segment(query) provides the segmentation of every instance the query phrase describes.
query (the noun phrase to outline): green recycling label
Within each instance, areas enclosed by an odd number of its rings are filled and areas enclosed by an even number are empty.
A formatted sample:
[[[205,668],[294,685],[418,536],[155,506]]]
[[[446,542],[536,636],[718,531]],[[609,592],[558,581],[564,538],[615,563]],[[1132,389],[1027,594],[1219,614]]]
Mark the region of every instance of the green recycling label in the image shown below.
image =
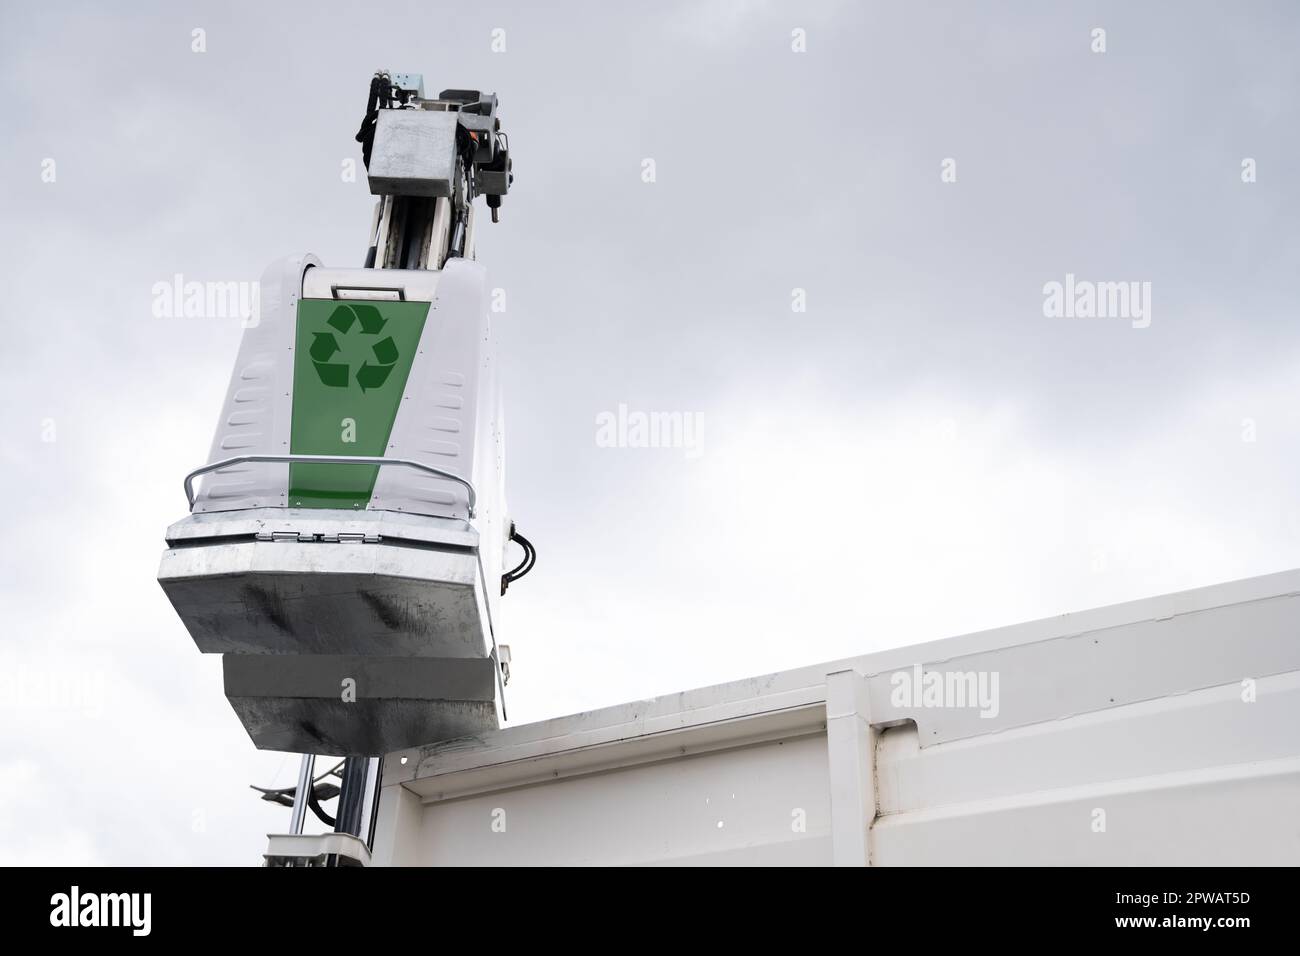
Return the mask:
[[[290,453],[376,457],[384,455],[429,308],[429,303],[391,301],[341,302],[336,300],[302,299],[298,304]],[[288,505],[296,507],[360,509],[368,504],[378,472],[375,466],[292,464],[290,470]]]
[[[308,352],[321,383],[329,387],[347,388],[352,380],[364,391],[383,386],[400,356],[394,339],[390,333],[382,338],[388,320],[375,305],[353,303],[337,304],[326,321],[327,330],[312,332],[312,341]],[[341,335],[345,341],[352,342],[358,339],[370,347],[354,371],[348,363],[337,360],[344,350],[338,342]]]

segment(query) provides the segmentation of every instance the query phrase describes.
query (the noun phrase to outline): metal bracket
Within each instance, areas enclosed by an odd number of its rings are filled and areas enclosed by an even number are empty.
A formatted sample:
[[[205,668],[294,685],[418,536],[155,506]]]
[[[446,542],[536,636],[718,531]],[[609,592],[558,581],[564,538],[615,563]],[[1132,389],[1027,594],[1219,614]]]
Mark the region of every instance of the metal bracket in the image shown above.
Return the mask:
[[[459,475],[414,460],[378,457],[288,454],[277,455],[266,454],[255,454],[238,456],[207,464],[189,473],[184,480],[184,486],[191,512],[197,499],[192,485],[197,477],[237,464],[257,463],[351,464],[373,466],[384,466],[393,465],[412,468],[462,485],[467,493],[469,519],[475,517],[476,493],[472,483]]]

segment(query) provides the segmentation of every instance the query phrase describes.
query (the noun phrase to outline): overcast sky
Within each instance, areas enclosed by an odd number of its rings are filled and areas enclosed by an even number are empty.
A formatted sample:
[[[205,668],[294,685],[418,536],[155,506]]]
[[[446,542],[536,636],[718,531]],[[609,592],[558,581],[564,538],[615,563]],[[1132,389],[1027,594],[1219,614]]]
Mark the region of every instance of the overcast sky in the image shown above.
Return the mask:
[[[288,812],[257,801],[248,784],[291,786],[297,757],[255,751],[222,694],[220,658],[199,654],[155,581],[166,526],[186,514],[181,478],[205,460],[242,330],[238,318],[156,318],[150,290],[161,280],[252,281],[277,257],[310,250],[332,266],[362,264],[372,204],[365,182],[342,177],[374,69],[422,72],[431,93],[449,85],[497,91],[517,174],[499,223],[479,229],[479,255],[508,306],[495,320],[503,355],[510,510],[540,551],[536,571],[505,597],[501,637],[513,647],[510,716],[519,723],[874,650],[1300,566],[1300,337],[1296,293],[1300,246],[1300,14],[1291,3],[516,3],[317,3],[0,5],[0,258],[8,318],[0,351],[5,546],[0,551],[0,863],[255,863]],[[1045,316],[1045,283],[1150,282],[1148,321]],[[597,417],[620,407],[699,416],[697,449],[607,448],[596,442]]]

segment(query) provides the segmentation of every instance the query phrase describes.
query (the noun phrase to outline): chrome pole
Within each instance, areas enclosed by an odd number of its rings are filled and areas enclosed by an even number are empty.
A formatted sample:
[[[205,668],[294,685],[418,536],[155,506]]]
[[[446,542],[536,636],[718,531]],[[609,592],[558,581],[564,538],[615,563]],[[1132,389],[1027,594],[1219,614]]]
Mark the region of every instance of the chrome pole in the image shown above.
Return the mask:
[[[314,755],[310,754],[302,754],[298,783],[295,792],[291,818],[290,833],[296,835],[303,834],[309,797],[313,784]]]

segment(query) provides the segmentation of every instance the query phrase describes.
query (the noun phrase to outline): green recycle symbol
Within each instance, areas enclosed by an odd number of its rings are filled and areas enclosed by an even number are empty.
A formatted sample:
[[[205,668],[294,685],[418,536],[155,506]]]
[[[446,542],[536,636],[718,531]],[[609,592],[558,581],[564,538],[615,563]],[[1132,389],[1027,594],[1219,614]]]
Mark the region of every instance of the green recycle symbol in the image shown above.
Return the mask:
[[[347,363],[330,361],[342,350],[333,331],[314,332],[309,354],[321,382],[328,387],[348,388],[350,368]],[[358,327],[362,335],[379,336],[388,320],[373,305],[355,304],[339,304],[327,321],[327,325],[345,337]],[[355,378],[362,391],[381,387],[386,381],[399,357],[398,349],[392,337],[388,336],[372,344],[371,353],[376,361],[372,365],[367,358],[357,370]]]

